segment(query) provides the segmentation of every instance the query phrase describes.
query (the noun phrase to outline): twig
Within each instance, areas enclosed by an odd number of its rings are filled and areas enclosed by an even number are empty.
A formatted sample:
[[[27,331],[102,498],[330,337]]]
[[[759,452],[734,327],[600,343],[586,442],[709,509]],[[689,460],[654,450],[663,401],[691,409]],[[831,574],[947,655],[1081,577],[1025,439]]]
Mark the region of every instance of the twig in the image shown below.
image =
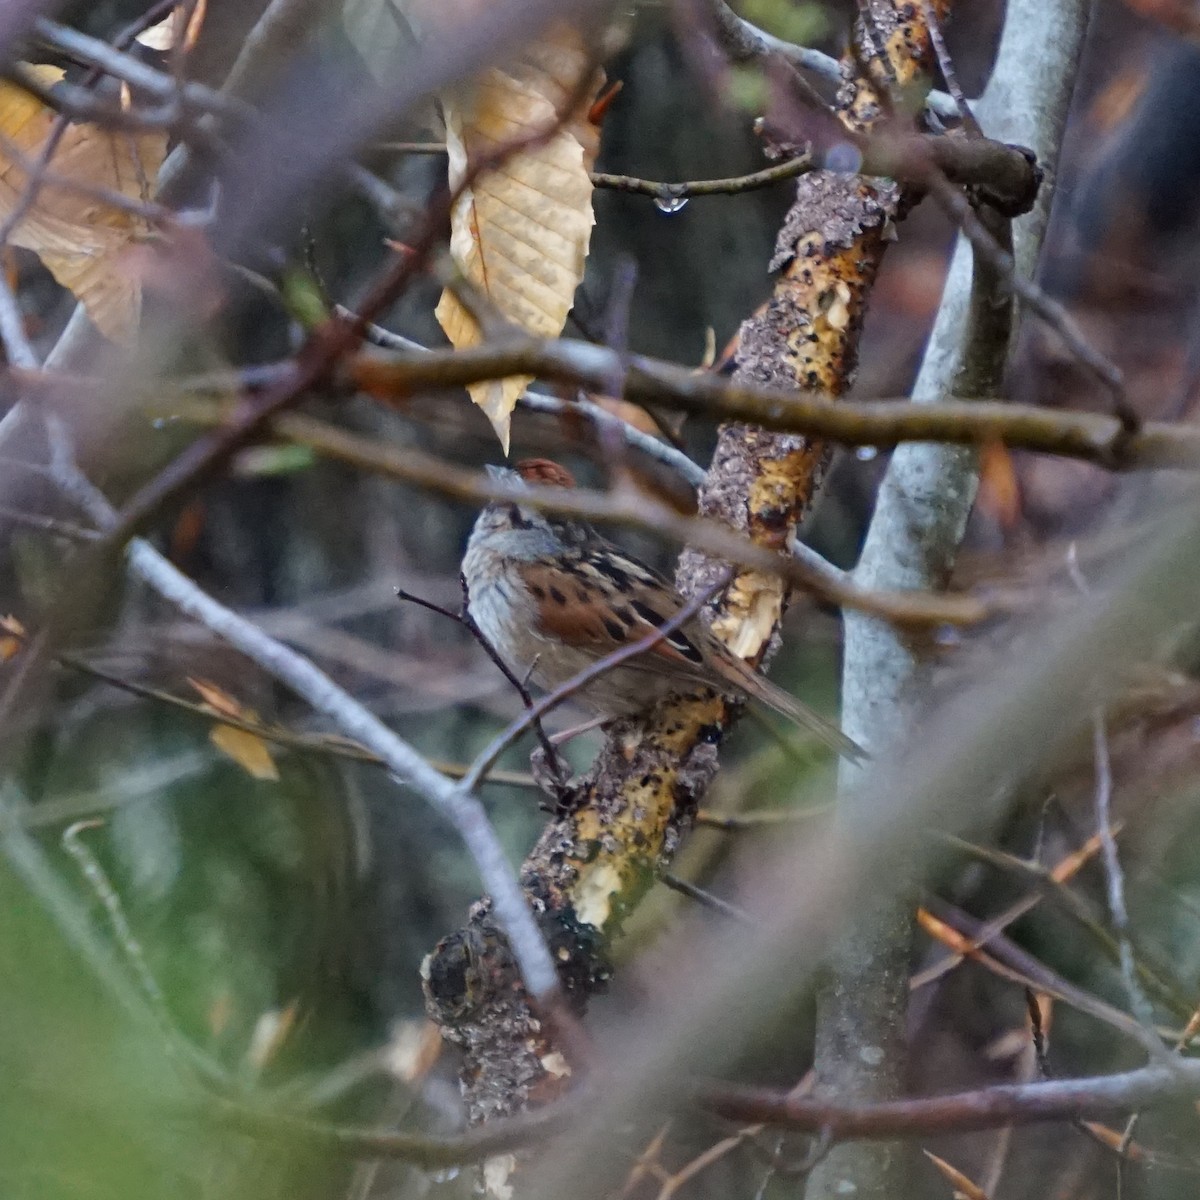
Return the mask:
[[[592,521],[613,523],[692,546],[718,558],[781,577],[831,603],[868,612],[884,620],[916,627],[935,625],[972,625],[992,618],[1009,606],[1002,596],[986,602],[968,595],[869,591],[851,583],[840,583],[796,558],[779,555],[714,522],[686,516],[648,494],[632,496],[579,489],[530,487],[518,494],[503,485],[489,483],[476,473],[409,448],[401,452],[300,414],[286,414],[272,422],[272,428],[288,440],[314,448],[318,453],[474,504],[516,499],[537,509]]]
[[[664,885],[728,919],[745,924],[752,924],[752,918],[745,911],[686,880],[668,871],[664,871],[659,876]]]
[[[1200,1096],[1200,1061],[1181,1060],[1177,1068],[1155,1065],[1112,1075],[994,1086],[949,1095],[853,1105],[790,1097],[785,1093],[718,1083],[699,1088],[696,1099],[702,1106],[726,1118],[810,1132],[827,1129],[835,1140],[921,1137],[996,1128],[1002,1125],[1074,1120],[1120,1113]]]
[[[618,434],[632,448],[672,469],[694,487],[699,486],[705,475],[703,468],[674,446],[630,424],[593,401],[584,399],[567,400],[527,390],[518,400],[518,407],[533,412],[572,417],[578,414],[586,418],[598,431]]]
[[[422,345],[410,339],[369,321],[364,321],[359,314],[346,306],[337,304],[333,310],[337,316],[346,321],[361,323],[366,341],[383,349],[405,352],[420,351],[426,349]]]
[[[1119,420],[1102,413],[1074,412],[991,402],[989,392],[970,402],[944,399],[953,393],[953,378],[947,380],[934,403],[886,400],[840,401],[768,387],[751,386],[640,355],[629,356],[624,396],[635,403],[657,405],[708,419],[735,420],[778,431],[804,433],[852,445],[894,446],[905,441],[948,442],[970,446],[998,440],[1012,447],[1078,458],[1111,468],[1142,465],[1195,467],[1200,460],[1200,436],[1186,426],[1151,422],[1127,436]],[[433,350],[420,355],[362,355],[346,362],[342,382],[383,398],[404,398],[422,390],[459,387],[482,380],[523,373],[601,393],[617,358],[608,348],[570,339],[541,341],[516,335],[499,342],[458,350]]]
[[[165,705],[203,720],[210,726],[225,726],[252,734],[285,749],[382,767],[388,766],[381,757],[359,744],[318,733],[298,732],[215,710],[211,707],[123,677],[75,655],[63,653],[57,659],[63,666],[136,697]],[[529,774],[515,771],[492,771],[489,781],[499,785],[536,789],[537,784]],[[429,759],[435,769],[453,779],[461,779],[468,769],[465,764]]]
[[[1094,799],[1097,833],[1100,840],[1106,880],[1109,910],[1118,941],[1121,976],[1132,1011],[1146,1030],[1154,1034],[1154,1018],[1153,1009],[1137,978],[1136,962],[1129,930],[1129,916],[1125,901],[1124,878],[1111,822],[1111,810],[1113,782],[1105,715],[1102,708],[1096,707],[1092,717],[1095,778]],[[1162,1061],[1175,1061],[1177,1056],[1171,1054],[1155,1034],[1151,1044]]]
[[[696,197],[720,195],[739,195],[797,177],[813,169],[816,165],[810,157],[803,155],[742,176],[723,178],[674,182],[658,182],[625,175],[592,172],[591,178],[595,187],[621,192],[644,195],[665,203],[681,201]]]
[[[995,928],[995,924],[981,921],[949,903],[929,897],[922,911],[969,941],[968,953],[988,965],[993,971],[1018,983],[1046,993],[1134,1039],[1153,1055],[1155,1046],[1162,1048],[1161,1036],[1153,1026],[1147,1028],[1137,1019],[1067,980]],[[986,948],[984,955],[973,947]]]
[[[397,589],[397,598],[411,602],[452,620],[469,633],[508,682],[517,692],[526,710],[532,710],[534,702],[523,679],[517,677],[483,633],[470,613],[466,581],[464,577],[461,581],[463,594],[462,610],[458,613],[423,599],[402,589]],[[569,778],[570,772],[556,751],[554,744],[547,734],[540,719],[534,719],[533,727],[554,778],[564,781]]]
[[[1119,943],[1089,911],[1087,905],[1067,885],[1066,866],[1073,875],[1083,864],[1085,858],[1102,850],[1099,834],[1091,838],[1081,851],[1052,870],[1030,861],[948,835],[939,835],[939,839],[968,855],[997,869],[1016,874],[1036,882],[1044,894],[1052,898],[1098,942],[1108,956],[1119,966],[1121,961]],[[1175,1013],[1185,1017],[1193,1010],[1170,986],[1135,956],[1135,967],[1139,978]],[[1032,909],[1035,898],[1030,896],[987,923],[989,928],[1002,929]],[[929,982],[934,976],[933,968],[922,974],[922,982]],[[1119,821],[1110,831],[1113,837],[1119,832]]]
[[[958,225],[977,252],[989,260],[1021,302],[1037,315],[1055,332],[1082,367],[1111,394],[1114,415],[1120,420],[1124,436],[1136,435],[1142,419],[1130,406],[1122,373],[1110,360],[1091,345],[1063,305],[1049,296],[1033,280],[1017,273],[1015,258],[990,235],[969,203],[958,189],[935,177],[930,180],[930,190],[936,200]]]
[[[169,1027],[173,1024],[166,998],[148,965],[142,946],[133,932],[120,900],[106,873],[96,857],[80,839],[83,830],[103,827],[103,822],[95,819],[85,819],[74,822],[61,835],[62,846],[78,865],[83,876],[103,906],[114,934],[142,991],[163,1022]]]
[[[6,521],[32,529],[77,541],[94,541],[101,535],[97,530],[47,515],[29,513],[7,505],[0,505],[0,520]]]
[[[802,809],[775,809],[728,814],[703,809],[697,810],[693,824],[728,832],[750,831],[778,825],[794,823],[829,815],[832,811],[832,806],[816,806]]]
[[[970,108],[959,84],[952,60],[946,47],[940,22],[930,0],[920,0],[924,19],[928,28],[939,66],[956,109],[965,129],[973,136],[980,137],[984,136],[982,129]]]

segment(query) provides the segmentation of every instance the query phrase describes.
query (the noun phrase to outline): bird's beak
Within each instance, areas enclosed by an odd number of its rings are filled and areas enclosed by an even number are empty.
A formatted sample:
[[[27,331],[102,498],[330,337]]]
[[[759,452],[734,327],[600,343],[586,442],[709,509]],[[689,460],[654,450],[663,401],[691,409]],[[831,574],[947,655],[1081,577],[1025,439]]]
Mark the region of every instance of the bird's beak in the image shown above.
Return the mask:
[[[509,468],[492,464],[486,464],[486,472],[490,483],[504,485],[510,488],[515,487],[520,487],[522,483],[521,477],[513,470]]]

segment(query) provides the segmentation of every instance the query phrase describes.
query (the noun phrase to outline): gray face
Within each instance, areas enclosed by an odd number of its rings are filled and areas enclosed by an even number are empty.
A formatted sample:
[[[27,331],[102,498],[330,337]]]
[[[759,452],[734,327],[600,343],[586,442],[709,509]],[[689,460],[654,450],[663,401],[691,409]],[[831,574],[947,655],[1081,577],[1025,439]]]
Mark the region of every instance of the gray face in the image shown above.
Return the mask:
[[[510,501],[496,501],[487,505],[476,522],[475,534],[486,534],[509,531],[535,531],[544,536],[552,535],[551,527],[545,516],[536,510]],[[486,469],[490,481],[515,490],[527,490],[527,485],[517,472],[508,468],[489,464]]]
[[[491,553],[504,555],[517,560],[527,560],[554,553],[560,543],[550,522],[536,510],[512,501],[494,501],[485,507],[477,519],[470,538],[464,568],[469,577],[479,566],[477,555],[484,538]],[[487,471],[491,481],[516,490],[524,490],[527,486],[516,472],[506,468],[489,465]]]

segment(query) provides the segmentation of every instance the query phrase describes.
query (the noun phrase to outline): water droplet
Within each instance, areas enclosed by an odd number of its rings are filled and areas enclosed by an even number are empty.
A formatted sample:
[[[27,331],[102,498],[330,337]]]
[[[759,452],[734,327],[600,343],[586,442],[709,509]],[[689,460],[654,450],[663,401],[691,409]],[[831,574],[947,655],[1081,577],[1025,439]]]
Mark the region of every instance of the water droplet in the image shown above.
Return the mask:
[[[683,209],[688,204],[688,197],[669,191],[665,191],[654,199],[654,203],[657,209],[666,214],[674,214]]]
[[[934,630],[933,637],[934,642],[939,646],[950,647],[960,645],[962,641],[961,631],[953,625],[943,625]]]
[[[878,447],[867,445],[857,447],[855,454],[856,458],[860,461],[866,462],[871,461],[877,457],[878,451]]]
[[[838,142],[831,146],[826,152],[823,165],[828,171],[843,173],[857,173],[862,166],[863,158],[861,150],[851,142]]]
[[[458,1177],[461,1168],[455,1167],[449,1167],[447,1168],[435,1170],[430,1172],[430,1179],[435,1183],[443,1183],[451,1181]]]

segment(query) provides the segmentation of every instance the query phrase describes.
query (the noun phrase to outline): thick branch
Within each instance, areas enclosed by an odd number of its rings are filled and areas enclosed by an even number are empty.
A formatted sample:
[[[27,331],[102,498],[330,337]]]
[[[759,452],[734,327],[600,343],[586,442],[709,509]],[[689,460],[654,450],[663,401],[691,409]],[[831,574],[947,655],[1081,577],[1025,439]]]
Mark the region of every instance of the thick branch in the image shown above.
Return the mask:
[[[625,360],[608,348],[568,339],[547,342],[520,339],[458,350],[435,350],[419,355],[361,356],[345,367],[349,381],[375,396],[399,401],[425,389],[461,387],[468,383],[515,374],[532,374],[548,381],[574,384],[602,393],[618,369],[625,369],[623,396],[629,400],[684,412],[699,417],[752,423],[771,430],[816,436],[844,444],[892,447],[906,441],[944,442],[970,446],[999,440],[1009,447],[1076,458],[1110,468],[1157,467],[1196,468],[1200,463],[1200,428],[1148,421],[1135,433],[1124,438],[1120,421],[1108,414],[1047,409],[1029,405],[941,399],[953,386],[948,381],[935,403],[838,400],[774,386],[760,386],[635,355]]]

